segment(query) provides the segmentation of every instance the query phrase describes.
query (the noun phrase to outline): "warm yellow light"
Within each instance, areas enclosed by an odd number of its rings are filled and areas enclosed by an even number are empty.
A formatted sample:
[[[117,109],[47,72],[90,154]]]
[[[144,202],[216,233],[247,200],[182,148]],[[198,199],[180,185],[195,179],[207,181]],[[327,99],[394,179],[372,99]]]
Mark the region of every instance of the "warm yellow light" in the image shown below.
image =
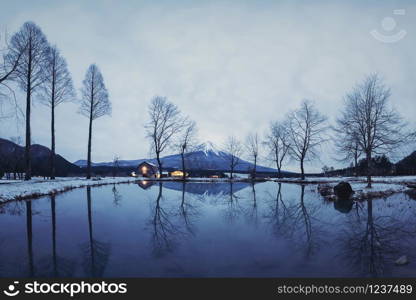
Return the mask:
[[[148,167],[144,166],[142,168],[142,173],[147,173],[147,168]]]
[[[180,171],[173,171],[172,173],[171,171],[171,176],[177,177],[185,175],[184,174],[184,172]]]

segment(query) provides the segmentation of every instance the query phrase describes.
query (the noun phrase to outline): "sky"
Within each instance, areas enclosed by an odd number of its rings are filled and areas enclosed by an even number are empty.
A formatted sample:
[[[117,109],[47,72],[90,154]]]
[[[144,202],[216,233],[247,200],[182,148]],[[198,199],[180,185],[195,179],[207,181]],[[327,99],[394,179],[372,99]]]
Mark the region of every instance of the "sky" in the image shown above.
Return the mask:
[[[93,162],[111,161],[115,154],[124,159],[135,159],[149,157],[149,143],[146,139],[144,125],[147,121],[147,107],[151,98],[157,95],[164,96],[177,105],[183,113],[197,122],[200,142],[210,141],[220,149],[229,135],[234,135],[243,140],[248,133],[257,132],[263,136],[271,121],[283,119],[286,113],[298,107],[303,99],[312,99],[316,106],[333,124],[342,109],[343,97],[357,83],[370,73],[378,72],[392,91],[391,103],[414,128],[416,111],[415,56],[416,1],[282,1],[73,1],[12,1],[0,0],[0,32],[15,33],[25,21],[33,21],[40,26],[51,44],[56,44],[67,61],[78,95],[82,80],[89,65],[95,62],[102,71],[113,108],[112,117],[103,117],[93,122]],[[88,119],[77,113],[79,102],[60,105],[57,110],[57,152],[70,161],[87,158]],[[34,100],[32,120],[33,142],[50,146],[50,111]],[[322,146],[320,158],[306,167],[308,172],[319,171],[324,164],[337,167],[341,165],[335,159],[340,157],[330,142]],[[11,119],[0,120],[0,136],[6,138],[23,134],[23,125]],[[386,43],[369,33],[375,30],[382,37],[397,39],[392,43]],[[290,161],[286,170],[298,170],[297,163]],[[404,149],[397,157],[405,156],[412,149]],[[18,99],[23,106],[24,94],[17,93]]]

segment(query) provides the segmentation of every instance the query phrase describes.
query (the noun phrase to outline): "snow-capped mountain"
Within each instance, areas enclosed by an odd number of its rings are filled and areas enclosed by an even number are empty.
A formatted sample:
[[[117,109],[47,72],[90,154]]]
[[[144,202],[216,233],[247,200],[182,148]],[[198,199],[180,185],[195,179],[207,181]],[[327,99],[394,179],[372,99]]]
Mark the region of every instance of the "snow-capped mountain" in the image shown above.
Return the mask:
[[[187,169],[201,169],[208,170],[229,171],[229,162],[230,154],[223,151],[218,150],[213,143],[208,142],[201,145],[194,151],[186,154]],[[181,158],[180,154],[163,156],[161,159],[164,168],[175,169],[181,169]],[[123,160],[118,161],[121,167],[135,167],[142,162],[145,161],[157,164],[156,159]],[[254,165],[247,161],[240,158],[239,164],[235,168],[236,171],[245,172],[252,170]],[[257,168],[257,172],[276,172],[276,169],[271,168],[258,165]],[[113,162],[103,162],[101,163],[92,163],[92,166],[112,166]],[[73,163],[81,167],[86,167],[86,160],[79,160]]]

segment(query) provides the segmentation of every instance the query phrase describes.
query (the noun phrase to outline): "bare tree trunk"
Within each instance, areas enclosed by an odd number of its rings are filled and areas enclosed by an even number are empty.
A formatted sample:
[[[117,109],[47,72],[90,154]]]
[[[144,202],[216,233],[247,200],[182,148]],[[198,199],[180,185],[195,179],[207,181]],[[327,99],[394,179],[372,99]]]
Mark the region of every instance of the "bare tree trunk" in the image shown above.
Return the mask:
[[[367,187],[370,188],[372,187],[372,180],[371,176],[372,162],[371,152],[367,152]]]
[[[50,173],[50,179],[55,179],[55,127],[54,129],[55,123],[55,110],[54,103],[51,108],[51,151],[50,164],[51,162],[50,168],[51,166]]]
[[[52,85],[52,89],[51,96],[52,94],[51,101],[51,153],[50,164],[51,162],[50,169],[50,179],[55,179],[55,69],[53,72]]]
[[[300,161],[301,171],[301,179],[303,180],[305,179],[304,168],[304,161],[303,157]]]
[[[27,88],[26,95],[26,130],[25,153],[25,180],[30,180],[31,178],[31,155],[30,151],[31,145],[31,130],[30,125],[31,103],[31,74],[29,73],[31,69],[32,60],[31,53],[31,49],[29,49],[29,59],[28,66],[27,83],[26,90]]]
[[[355,177],[358,177],[358,156],[357,152],[355,152],[354,159],[354,165],[355,163],[354,167],[355,173]]]
[[[278,178],[281,178],[281,167],[279,163],[279,153],[276,147],[275,153],[276,165],[278,172]]]
[[[257,156],[255,156],[254,161],[254,166],[253,175],[253,179],[257,178],[256,177],[256,173],[257,161]]]
[[[89,123],[89,129],[88,146],[87,163],[87,174],[86,178],[89,179],[91,178],[91,151],[92,133],[92,109],[91,111]]]
[[[162,164],[160,158],[160,154],[158,151],[156,154],[158,165],[159,170],[160,178],[162,177],[162,173],[163,169],[162,168]]]
[[[184,153],[182,151],[181,155],[182,165],[182,170],[183,174],[182,176],[182,180],[185,181],[186,174],[185,165]]]

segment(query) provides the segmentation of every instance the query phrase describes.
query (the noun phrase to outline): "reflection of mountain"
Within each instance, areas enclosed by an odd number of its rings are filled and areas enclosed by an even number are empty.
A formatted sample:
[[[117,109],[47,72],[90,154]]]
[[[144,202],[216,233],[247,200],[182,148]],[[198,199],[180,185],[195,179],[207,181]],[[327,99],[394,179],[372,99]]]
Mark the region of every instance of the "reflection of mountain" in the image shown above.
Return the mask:
[[[191,182],[185,184],[185,192],[193,194],[204,195],[211,195],[230,194],[230,182],[216,182],[214,183],[210,182],[204,183],[202,182],[196,183]],[[182,182],[164,182],[163,185],[165,188],[178,191],[182,191],[183,187]],[[233,193],[237,192],[249,186],[249,183],[241,182],[236,182],[232,184],[233,186]]]

